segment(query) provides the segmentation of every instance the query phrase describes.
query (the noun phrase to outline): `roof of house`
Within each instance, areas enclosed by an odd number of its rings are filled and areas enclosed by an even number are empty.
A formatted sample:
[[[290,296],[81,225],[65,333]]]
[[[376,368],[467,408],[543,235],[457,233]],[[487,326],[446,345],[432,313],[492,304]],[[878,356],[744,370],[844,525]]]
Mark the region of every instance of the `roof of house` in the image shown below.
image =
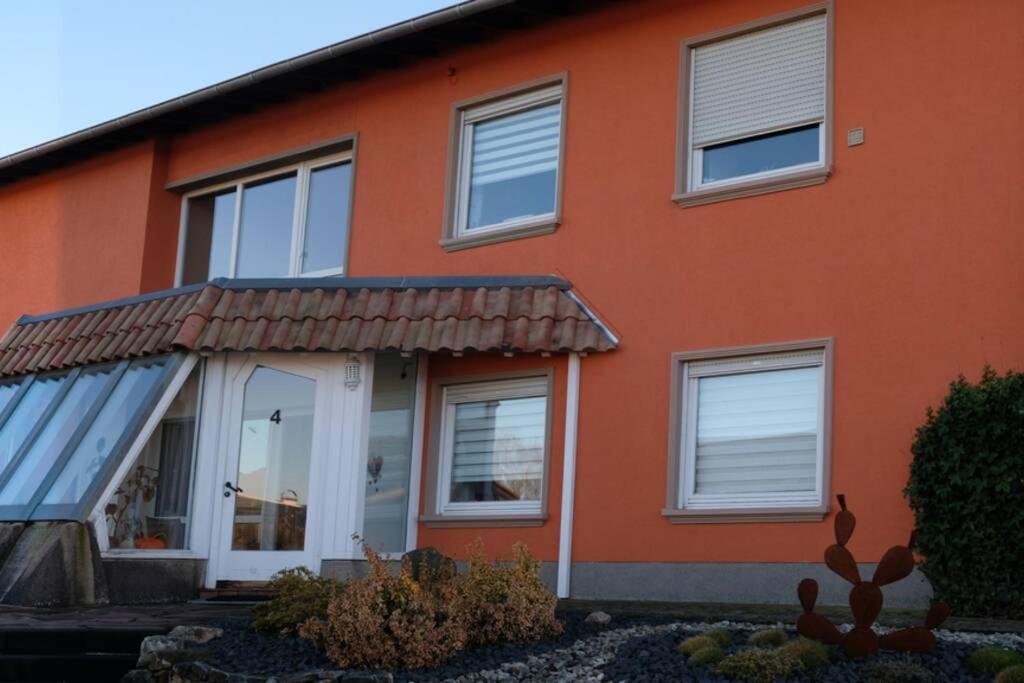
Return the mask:
[[[589,10],[614,0],[467,0],[453,6],[330,45],[250,72],[4,157],[0,157],[0,184],[40,173],[103,152],[163,134],[205,125],[320,90],[332,84],[358,79],[380,70],[396,68],[420,59],[438,56],[464,45],[481,42],[515,30],[521,30],[575,13]]]
[[[595,352],[615,349],[618,339],[572,292],[570,282],[551,276],[518,276],[510,277],[436,277],[237,280],[225,279],[39,316],[22,316],[0,341],[0,377],[187,350],[196,351],[348,351],[551,352]]]

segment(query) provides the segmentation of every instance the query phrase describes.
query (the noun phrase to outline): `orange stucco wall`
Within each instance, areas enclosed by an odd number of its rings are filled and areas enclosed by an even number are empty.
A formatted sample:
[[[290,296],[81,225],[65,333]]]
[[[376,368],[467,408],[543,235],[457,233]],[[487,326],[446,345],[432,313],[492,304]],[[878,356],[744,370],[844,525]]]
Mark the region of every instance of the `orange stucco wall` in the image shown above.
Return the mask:
[[[867,562],[906,537],[913,520],[902,497],[914,429],[959,371],[975,377],[986,362],[1000,369],[1022,366],[1024,332],[1024,200],[1018,183],[1024,150],[1024,4],[1011,0],[941,0],[835,0],[834,174],[820,186],[684,209],[672,204],[680,40],[803,5],[799,0],[653,0],[623,4],[433,59],[226,122],[130,149],[0,190],[0,226],[4,241],[0,317],[6,325],[17,313],[62,307],[172,285],[179,203],[161,180],[177,180],[352,132],[360,133],[349,274],[558,274],[565,275],[622,337],[619,351],[583,359],[573,559],[587,561],[817,561],[831,538],[831,523],[671,525],[659,515],[665,499],[670,353],[826,336],[836,339],[831,491],[845,493],[859,518],[856,554]],[[450,107],[453,102],[564,70],[569,74],[562,226],[555,234],[452,253],[439,248]],[[556,557],[562,428],[556,415],[550,522],[539,530],[421,530],[421,540],[455,551],[479,533],[494,547],[522,537],[546,560]],[[538,361],[523,359],[434,360],[430,374],[485,371]],[[866,129],[866,145],[848,148],[844,134],[853,126]],[[557,374],[564,397],[564,362]]]

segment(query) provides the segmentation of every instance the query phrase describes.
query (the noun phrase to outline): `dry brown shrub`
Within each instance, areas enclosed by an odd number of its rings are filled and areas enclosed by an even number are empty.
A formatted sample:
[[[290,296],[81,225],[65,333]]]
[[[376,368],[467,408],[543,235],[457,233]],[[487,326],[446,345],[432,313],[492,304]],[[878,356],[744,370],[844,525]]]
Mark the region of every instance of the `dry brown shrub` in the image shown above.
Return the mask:
[[[466,633],[463,624],[449,608],[454,602],[453,583],[438,586],[432,591],[425,591],[415,582],[407,569],[392,577],[384,562],[376,552],[367,546],[364,551],[369,565],[369,573],[366,578],[349,581],[345,589],[332,597],[327,608],[327,617],[323,620],[310,619],[300,630],[300,634],[321,646],[330,659],[342,668],[357,667],[411,669],[439,665],[466,644]]]
[[[555,618],[556,596],[549,591],[539,577],[539,562],[532,557],[524,544],[518,543],[513,546],[514,559],[510,565],[500,565],[487,561],[479,540],[470,547],[469,570],[455,578],[455,608],[468,636],[468,645],[484,645],[505,641],[533,641],[556,636],[562,632],[562,624]]]

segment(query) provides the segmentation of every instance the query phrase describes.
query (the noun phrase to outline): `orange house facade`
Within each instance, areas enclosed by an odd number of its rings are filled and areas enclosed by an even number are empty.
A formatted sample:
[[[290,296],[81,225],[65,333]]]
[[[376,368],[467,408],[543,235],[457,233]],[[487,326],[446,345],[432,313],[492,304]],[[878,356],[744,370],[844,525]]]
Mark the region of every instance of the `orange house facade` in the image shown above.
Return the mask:
[[[797,581],[817,577],[826,603],[845,604],[845,590],[822,570],[839,492],[860,520],[854,555],[869,563],[909,536],[914,520],[904,497],[914,431],[956,375],[1021,366],[1024,335],[1020,171],[1024,142],[1024,8],[1017,3],[746,0],[603,2],[471,0],[0,159],[0,322],[11,328],[0,343],[0,542],[8,557],[69,521],[88,532],[100,588],[83,599],[120,602],[187,598],[230,581],[263,581],[281,569],[302,564],[339,577],[359,571],[364,542],[392,557],[428,545],[462,560],[478,538],[493,557],[525,542],[562,598],[794,603]],[[7,602],[40,590],[28,574],[0,565],[0,593]],[[930,588],[918,573],[886,598],[895,607],[926,604]]]

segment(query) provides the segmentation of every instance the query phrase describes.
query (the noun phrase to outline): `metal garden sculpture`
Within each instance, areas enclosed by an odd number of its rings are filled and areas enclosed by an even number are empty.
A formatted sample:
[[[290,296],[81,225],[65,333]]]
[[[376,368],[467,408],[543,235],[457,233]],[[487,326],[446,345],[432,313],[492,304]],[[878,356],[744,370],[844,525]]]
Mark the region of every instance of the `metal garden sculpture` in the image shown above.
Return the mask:
[[[846,545],[853,533],[856,523],[854,515],[846,509],[845,495],[837,495],[841,509],[835,519],[836,543],[825,550],[825,562],[830,569],[853,585],[849,595],[849,602],[855,625],[853,629],[844,634],[825,617],[813,612],[818,594],[818,583],[812,579],[805,579],[799,583],[798,594],[804,613],[798,618],[797,629],[802,636],[831,645],[841,645],[850,657],[864,657],[876,654],[881,649],[914,652],[929,652],[935,645],[935,637],[931,630],[941,625],[950,614],[949,608],[943,603],[935,603],[927,614],[925,627],[908,628],[889,632],[880,636],[871,628],[883,606],[882,586],[904,579],[914,570],[913,554],[909,546],[894,546],[887,551],[879,563],[870,581],[862,581],[856,561]]]

